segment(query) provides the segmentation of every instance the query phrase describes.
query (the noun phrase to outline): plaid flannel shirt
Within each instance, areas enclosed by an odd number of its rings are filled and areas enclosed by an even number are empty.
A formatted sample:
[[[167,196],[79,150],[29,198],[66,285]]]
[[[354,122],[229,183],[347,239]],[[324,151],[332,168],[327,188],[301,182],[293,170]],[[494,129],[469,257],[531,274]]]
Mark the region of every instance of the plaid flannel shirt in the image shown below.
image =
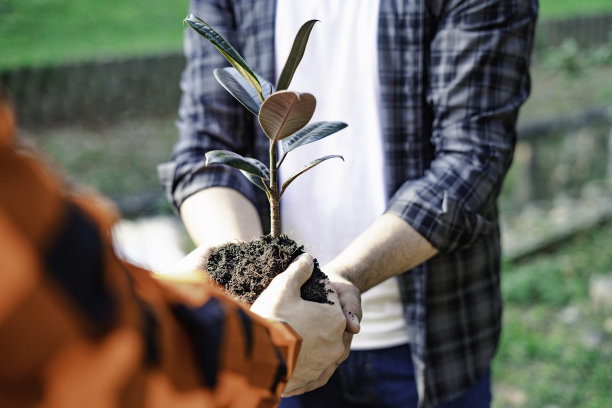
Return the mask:
[[[21,152],[12,145],[13,122],[10,110],[0,102],[0,283],[0,407],[84,407],[92,405],[135,408],[150,407],[274,407],[295,365],[301,342],[299,335],[286,324],[261,318],[235,302],[213,283],[171,282],[157,279],[149,272],[117,259],[112,247],[110,228],[118,217],[114,208],[98,195],[73,195],[29,151]]]
[[[500,237],[496,201],[512,159],[516,138],[515,127],[519,108],[529,95],[530,83],[528,69],[538,6],[537,0],[380,0],[378,39],[379,72],[381,87],[383,138],[387,191],[391,192],[387,211],[404,219],[439,250],[439,255],[398,277],[416,370],[421,406],[433,406],[460,394],[479,378],[495,354],[501,329],[502,301],[500,291]],[[228,149],[267,162],[267,141],[254,118],[213,79],[213,68],[228,66],[221,54],[192,30],[187,30],[185,44],[187,63],[181,83],[183,93],[178,124],[179,136],[172,162],[159,166],[160,178],[176,208],[190,195],[209,186],[228,186],[238,190],[255,203],[266,220],[266,198],[238,172],[221,166],[204,168],[204,154],[211,149]],[[229,40],[256,71],[269,80],[274,80],[274,0],[192,0],[190,11],[204,19]]]

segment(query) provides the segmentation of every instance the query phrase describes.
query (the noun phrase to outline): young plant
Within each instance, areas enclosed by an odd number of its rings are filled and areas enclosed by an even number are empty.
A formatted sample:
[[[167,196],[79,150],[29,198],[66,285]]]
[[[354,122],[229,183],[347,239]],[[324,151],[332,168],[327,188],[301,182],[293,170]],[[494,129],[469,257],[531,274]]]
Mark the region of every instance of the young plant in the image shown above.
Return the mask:
[[[299,176],[322,162],[332,158],[344,159],[339,155],[330,155],[313,160],[287,179],[279,188],[278,183],[278,170],[288,153],[300,146],[320,140],[346,127],[344,122],[318,122],[309,124],[315,110],[316,100],[311,93],[298,93],[287,89],[302,58],[311,31],[317,20],[310,20],[303,24],[296,35],[290,53],[275,87],[252,70],[238,53],[224,38],[205,22],[193,14],[189,14],[184,21],[210,42],[222,53],[232,66],[214,70],[214,76],[221,85],[244,106],[257,117],[262,130],[269,139],[269,167],[255,158],[245,157],[227,150],[216,150],[206,153],[206,166],[217,163],[228,165],[239,170],[254,184],[265,192],[270,206],[271,229],[270,234],[274,238],[280,235],[280,220],[279,201],[288,186]],[[278,146],[280,142],[280,158]]]

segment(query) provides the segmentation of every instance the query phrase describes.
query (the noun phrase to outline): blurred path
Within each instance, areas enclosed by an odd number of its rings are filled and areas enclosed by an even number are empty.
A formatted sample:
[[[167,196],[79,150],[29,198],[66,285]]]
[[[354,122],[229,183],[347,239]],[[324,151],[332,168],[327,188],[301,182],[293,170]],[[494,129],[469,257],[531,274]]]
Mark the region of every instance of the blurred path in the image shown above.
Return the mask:
[[[132,220],[123,219],[113,227],[113,238],[117,251],[121,257],[139,266],[155,271],[165,271],[170,269],[186,254],[184,249],[189,241],[181,221],[175,216],[160,216],[145,217]]]

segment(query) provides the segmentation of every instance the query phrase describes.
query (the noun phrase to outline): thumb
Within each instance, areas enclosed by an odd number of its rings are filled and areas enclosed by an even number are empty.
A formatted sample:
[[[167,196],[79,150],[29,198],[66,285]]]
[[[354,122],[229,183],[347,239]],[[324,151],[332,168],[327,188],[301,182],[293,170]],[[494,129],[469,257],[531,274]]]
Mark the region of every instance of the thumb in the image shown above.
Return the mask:
[[[291,290],[299,294],[301,286],[309,279],[312,274],[314,265],[313,259],[311,255],[306,252],[295,259],[290,265],[285,272],[287,281],[287,287]]]

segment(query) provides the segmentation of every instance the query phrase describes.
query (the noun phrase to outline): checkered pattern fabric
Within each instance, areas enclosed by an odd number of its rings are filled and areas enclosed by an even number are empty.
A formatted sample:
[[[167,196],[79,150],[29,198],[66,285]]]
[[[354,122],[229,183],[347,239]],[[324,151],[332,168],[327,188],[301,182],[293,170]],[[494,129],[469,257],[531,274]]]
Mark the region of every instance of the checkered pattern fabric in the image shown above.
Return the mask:
[[[295,363],[301,340],[290,327],[279,322],[267,322],[231,300],[212,284],[159,281],[148,272],[119,260],[111,247],[110,228],[116,219],[115,210],[99,197],[71,194],[31,153],[16,151],[11,138],[13,121],[9,109],[0,104],[0,300],[0,407],[86,407],[91,405],[114,407],[275,407]]]

